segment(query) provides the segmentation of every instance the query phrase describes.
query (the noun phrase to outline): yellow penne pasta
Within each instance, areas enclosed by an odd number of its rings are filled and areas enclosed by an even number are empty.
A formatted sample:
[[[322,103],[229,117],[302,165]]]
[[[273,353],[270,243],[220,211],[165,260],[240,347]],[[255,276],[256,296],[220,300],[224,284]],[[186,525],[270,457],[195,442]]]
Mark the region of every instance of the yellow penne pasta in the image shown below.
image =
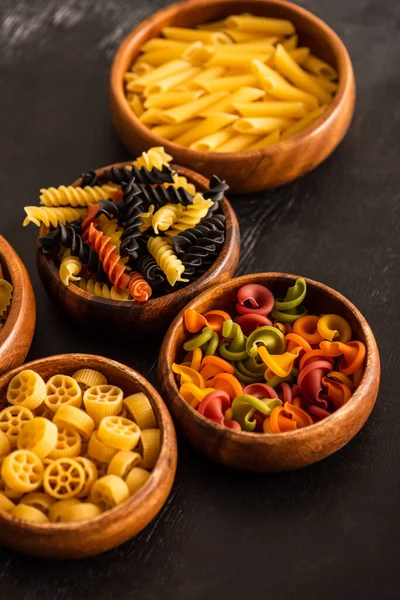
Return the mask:
[[[186,50],[183,57],[194,65],[201,65],[207,61],[213,56],[214,52],[214,48],[210,46],[205,46],[200,42],[196,42],[190,47]]]
[[[292,117],[299,118],[304,117],[307,113],[307,108],[305,104],[300,102],[270,101],[266,101],[264,102],[235,102],[233,105],[236,110],[244,117]]]
[[[202,83],[202,87],[210,93],[225,91],[230,91],[235,90],[242,87],[247,86],[255,87],[258,83],[258,79],[255,75],[249,74],[242,75],[238,75],[223,77],[213,80],[208,80]],[[260,62],[261,65],[264,64]]]
[[[169,124],[159,125],[153,128],[152,127],[152,132],[157,135],[164,138],[169,140],[173,140],[182,134],[190,128],[195,126],[202,121],[200,119],[196,119],[191,121],[187,121],[183,123],[175,124]]]
[[[304,63],[304,68],[313,73],[317,75],[325,77],[330,80],[335,80],[338,76],[337,71],[330,65],[321,59],[311,54],[310,54],[307,59]]]
[[[274,65],[277,70],[293,84],[302,90],[313,95],[322,103],[329,103],[331,99],[329,92],[324,89],[303,70],[292,58],[283,47],[281,44],[278,44],[274,56]]]
[[[236,29],[224,28],[222,31],[231,38],[235,42],[240,43],[252,41],[253,42],[261,40],[266,39],[265,35],[266,34],[239,30],[241,29]]]
[[[144,63],[156,67],[164,64],[169,61],[176,59],[182,59],[190,61],[189,54],[195,50],[203,47],[202,42],[196,42],[188,46],[181,46],[161,49],[141,55],[137,60],[136,64],[138,65]]]
[[[272,48],[270,51],[261,53],[259,52],[237,54],[223,53],[215,53],[205,65],[210,67],[215,66],[220,66],[232,68],[239,67],[246,67],[250,68],[251,61],[256,58],[265,64],[271,58],[274,52]]]
[[[237,120],[232,126],[233,130],[243,133],[265,134],[277,129],[281,130],[291,125],[292,121],[290,119],[261,117],[259,118],[242,118]]]
[[[141,76],[153,70],[154,67],[153,67],[145,62],[142,62],[138,64],[134,63],[136,64],[132,67],[132,74],[137,75],[136,79],[140,76]]]
[[[239,152],[244,150],[252,144],[257,139],[257,135],[243,134],[237,134],[229,140],[220,146],[216,148],[216,152]]]
[[[310,49],[306,47],[300,47],[293,50],[288,51],[288,53],[295,62],[300,65],[303,65],[304,63],[307,59],[310,53]]]
[[[201,88],[203,82],[216,78],[220,77],[226,73],[226,69],[222,67],[214,67],[210,68],[207,68],[199,72],[199,74],[190,81],[188,85],[189,88]]]
[[[196,91],[178,92],[173,91],[150,95],[144,102],[144,108],[170,108],[170,107],[191,102],[197,99],[202,93],[201,89]]]
[[[215,21],[208,23],[198,25],[197,28],[201,30],[218,31],[222,29],[226,26],[226,21],[225,19],[223,20]]]
[[[302,131],[311,124],[322,114],[325,109],[325,106],[321,106],[307,115],[302,119],[291,125],[282,131],[280,140],[284,140],[287,139]]]
[[[238,118],[236,115],[222,114],[215,114],[215,115],[208,117],[200,122],[197,126],[189,130],[174,140],[175,143],[188,147],[195,142],[222,129],[230,124]]]
[[[133,98],[129,101],[129,105],[136,116],[140,117],[143,114],[144,110],[143,105],[140,98],[137,94],[133,94]]]
[[[338,87],[338,83],[335,82],[326,78],[327,77],[314,75],[310,73],[310,77],[311,77],[322,87],[328,91],[332,94],[333,94],[337,91]]]
[[[253,150],[267,147],[277,143],[280,141],[280,131],[276,130],[266,136],[263,137],[254,143],[250,146],[247,147],[246,150]]]
[[[281,42],[284,47],[288,52],[293,50],[297,48],[298,42],[298,35],[294,34],[287,39]]]
[[[163,113],[160,109],[154,108],[150,108],[142,113],[142,114],[139,118],[142,123],[146,125],[156,125],[161,124],[166,122],[163,119]]]
[[[159,93],[173,89],[187,81],[191,80],[192,77],[198,74],[202,70],[198,67],[191,67],[179,72],[164,79],[153,82],[147,85],[144,91],[144,95],[147,96],[152,94]]]
[[[212,47],[214,54],[240,54],[244,53],[248,54],[253,52],[262,53],[267,52],[274,49],[274,44],[279,41],[279,37],[272,37],[270,38],[264,38],[258,41],[244,43],[227,45],[223,46],[216,46]]]
[[[232,112],[234,111],[234,103],[240,102],[243,103],[250,103],[259,99],[265,96],[265,92],[257,88],[248,87],[244,87],[235,91],[227,97],[211,107],[200,113],[200,116],[205,117],[217,112],[221,113]]]
[[[197,115],[203,109],[221,100],[228,93],[221,91],[203,97],[185,105],[174,107],[162,112],[163,123],[178,123],[189,120]]]
[[[212,151],[221,145],[226,142],[235,135],[235,133],[230,126],[226,129],[222,130],[210,135],[203,138],[193,143],[190,147],[191,149],[201,151]]]
[[[192,66],[189,62],[177,59],[170,61],[163,65],[145,74],[138,79],[131,82],[126,86],[129,91],[139,92],[143,92],[147,86],[151,83],[161,80],[185,70]]]
[[[136,73],[134,73],[129,71],[127,72],[126,72],[124,76],[124,80],[127,82],[134,81],[132,80],[138,79],[139,75]]]
[[[289,83],[279,74],[271,68],[257,60],[252,61],[252,68],[262,86],[270,95],[282,100],[286,100],[299,101],[304,103],[311,108],[316,108],[318,105],[318,101],[316,97],[297,88]]]
[[[259,33],[263,33],[267,35],[289,35],[295,33],[295,27],[289,20],[283,19],[267,18],[244,14],[245,15],[235,15],[231,16],[226,19],[226,24],[228,28],[237,29]]]
[[[227,44],[232,43],[231,39],[225,34],[219,31],[213,32],[215,31],[195,30],[178,27],[166,27],[162,29],[162,34],[168,39],[170,39],[187,42],[201,41],[205,44]]]
[[[144,53],[157,51],[159,50],[163,50],[171,48],[188,48],[192,42],[184,42],[173,40],[166,39],[162,38],[152,38],[144,43],[139,50]]]

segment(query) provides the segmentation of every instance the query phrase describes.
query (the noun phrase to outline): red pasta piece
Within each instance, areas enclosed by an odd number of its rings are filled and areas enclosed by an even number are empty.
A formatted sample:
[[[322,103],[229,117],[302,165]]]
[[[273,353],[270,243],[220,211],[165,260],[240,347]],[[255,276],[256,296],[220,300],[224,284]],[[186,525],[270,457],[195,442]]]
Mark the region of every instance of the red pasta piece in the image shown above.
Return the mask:
[[[304,368],[311,363],[319,361],[323,361],[330,362],[333,368],[333,358],[329,357],[320,349],[313,349],[302,356],[300,360],[299,366],[300,370]]]
[[[274,296],[265,286],[257,284],[248,284],[243,286],[238,290],[237,297],[238,302],[236,305],[236,309],[239,314],[258,314],[266,316],[268,314],[272,311],[274,304]],[[246,306],[246,302],[252,306]]]
[[[271,398],[276,398],[279,396],[274,389],[270,386],[266,384],[260,383],[248,384],[244,389],[243,393],[253,396],[259,399]]]
[[[331,415],[329,411],[325,409],[320,406],[313,405],[309,405],[308,412],[314,416],[312,417],[315,417],[317,421],[321,420]]]
[[[234,375],[226,373],[220,373],[211,380],[207,381],[207,385],[210,387],[213,387],[217,390],[223,390],[233,399],[243,393],[243,387],[241,383]]]
[[[330,371],[332,367],[331,363],[325,360],[320,360],[309,364],[300,371],[297,382],[301,393],[309,402],[318,404],[327,409],[327,402],[319,397],[319,395],[322,390],[322,377],[326,375]]]
[[[248,313],[235,318],[234,320],[241,328],[245,336],[247,336],[259,326],[271,326],[272,324],[271,320],[264,316],[260,314]]]
[[[281,393],[278,393],[278,397],[281,399],[284,404],[287,403],[292,403],[293,396],[292,395],[292,390],[289,384],[285,382],[281,382],[279,385]]]
[[[225,417],[224,417],[226,410],[230,409],[231,401],[229,395],[224,390],[215,390],[206,396],[202,401],[198,407],[198,412],[207,418],[216,423],[221,425],[224,424]]]
[[[349,386],[343,383],[333,380],[328,377],[322,377],[322,385],[327,389],[327,393],[329,398],[335,407],[337,409],[344,405],[350,398],[352,394],[352,391]]]
[[[144,302],[148,300],[152,293],[152,289],[141,273],[137,272],[132,272],[130,275],[129,292],[133,299],[139,302]]]
[[[237,421],[226,419],[225,418],[223,424],[228,428],[236,431],[240,431],[242,430],[240,425]]]

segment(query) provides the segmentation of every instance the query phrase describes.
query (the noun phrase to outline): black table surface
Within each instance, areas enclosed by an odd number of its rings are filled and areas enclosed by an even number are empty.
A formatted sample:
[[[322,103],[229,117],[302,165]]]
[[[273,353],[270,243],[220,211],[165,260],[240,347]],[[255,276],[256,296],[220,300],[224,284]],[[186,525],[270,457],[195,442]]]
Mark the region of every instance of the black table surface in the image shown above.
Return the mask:
[[[376,407],[364,428],[345,448],[318,464],[296,472],[273,475],[260,475],[234,472],[206,461],[180,439],[178,472],[171,496],[158,517],[138,537],[101,556],[73,563],[38,561],[0,549],[0,596],[1,600],[138,599],[195,600],[225,598],[241,600],[247,597],[334,600],[346,597],[383,600],[398,598],[399,502],[399,323],[398,302],[399,286],[400,92],[399,71],[400,57],[399,34],[400,4],[397,0],[304,0],[300,3],[328,22],[346,43],[354,64],[357,84],[357,105],[351,129],[337,151],[318,169],[290,185],[255,195],[233,198],[242,231],[242,249],[239,273],[279,270],[301,274],[321,281],[341,291],[359,307],[374,330],[381,353],[383,377]],[[108,75],[113,53],[130,29],[167,2],[160,0],[0,0],[0,194],[1,202],[0,231],[15,247],[31,273],[37,300],[37,329],[28,359],[61,353],[82,352],[102,354],[132,366],[156,384],[157,338],[127,341],[88,332],[69,322],[51,303],[40,284],[35,263],[35,226],[22,229],[23,206],[38,203],[38,188],[69,183],[84,170],[130,158],[113,131],[108,109]]]

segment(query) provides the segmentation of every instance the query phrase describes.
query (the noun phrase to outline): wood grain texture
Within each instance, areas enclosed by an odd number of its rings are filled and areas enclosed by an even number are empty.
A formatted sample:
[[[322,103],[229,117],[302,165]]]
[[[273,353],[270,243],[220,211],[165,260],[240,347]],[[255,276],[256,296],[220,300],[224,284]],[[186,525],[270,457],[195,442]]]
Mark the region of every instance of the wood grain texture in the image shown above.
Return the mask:
[[[44,254],[37,244],[37,266],[44,286],[50,297],[67,312],[74,321],[91,329],[101,329],[107,331],[117,331],[125,335],[134,335],[144,332],[149,333],[166,330],[171,321],[186,303],[208,287],[225,282],[234,274],[239,260],[240,244],[240,231],[236,216],[229,201],[225,197],[220,204],[220,209],[226,218],[225,227],[225,241],[217,258],[208,271],[197,280],[174,292],[158,298],[152,298],[144,303],[129,301],[117,301],[99,298],[73,285],[66,287],[60,279],[58,269],[51,254]],[[200,175],[177,165],[172,165],[202,192],[208,189],[208,181]],[[104,170],[114,166],[119,167],[128,163],[117,163],[97,170],[96,172],[100,177],[104,177]],[[39,237],[47,233],[49,229],[42,225],[39,233]],[[81,179],[77,179],[73,185],[79,185]]]
[[[36,323],[36,306],[35,297],[30,278],[24,265],[12,246],[0,235],[0,264],[14,287],[12,301],[6,322],[0,332],[0,374],[16,367],[23,363],[31,345]]]
[[[355,89],[353,69],[348,52],[338,36],[325,23],[303,8],[284,0],[191,0],[175,4],[156,13],[142,23],[127,36],[116,54],[111,71],[110,86],[110,103],[112,119],[118,135],[133,155],[153,146],[163,146],[175,157],[176,161],[209,177],[215,174],[228,180],[233,193],[247,193],[278,186],[293,180],[316,167],[331,154],[347,132],[354,111]],[[124,75],[136,58],[143,43],[149,39],[158,36],[165,25],[189,27],[243,12],[256,15],[288,19],[293,22],[299,34],[299,43],[310,47],[314,53],[336,67],[339,74],[339,87],[334,99],[326,111],[306,130],[289,139],[264,149],[234,153],[218,153],[194,151],[178,145],[156,135],[138,119],[129,106],[124,93]]]
[[[104,357],[81,354],[68,354],[44,358],[31,362],[8,373],[0,378],[0,408],[4,408],[7,404],[5,397],[7,386],[13,377],[26,368],[34,370],[46,380],[57,373],[71,375],[79,369],[90,368],[98,370],[106,376],[109,383],[120,387],[126,396],[136,392],[144,392],[149,399],[155,412],[157,423],[162,432],[162,445],[159,457],[150,477],[138,492],[116,508],[87,521],[56,524],[31,523],[18,519],[7,513],[0,511],[0,544],[27,554],[44,558],[80,558],[101,553],[122,543],[139,533],[159,512],[167,499],[172,486],[176,470],[177,456],[176,438],[171,418],[159,394],[147,380],[133,369]]]
[[[183,362],[182,346],[187,337],[183,323],[183,310],[176,318],[165,336],[158,362],[158,377],[163,396],[186,437],[194,447],[208,458],[227,466],[243,470],[266,472],[278,472],[307,466],[325,458],[344,446],[363,426],[375,403],[379,387],[380,375],[380,359],[374,336],[367,322],[354,305],[336,291],[318,282],[307,279],[306,305],[310,314],[334,313],[343,316],[351,325],[354,337],[365,343],[367,352],[363,379],[348,403],[327,418],[313,425],[291,432],[276,434],[257,434],[233,431],[207,419],[189,405],[180,395],[175,376],[171,368],[173,362]],[[286,289],[293,284],[298,276],[279,273],[259,273],[236,278],[214,289],[206,291],[186,306],[201,313],[216,309],[224,310],[235,315],[236,294],[241,286],[251,283],[257,283],[267,286],[276,297],[284,297]]]

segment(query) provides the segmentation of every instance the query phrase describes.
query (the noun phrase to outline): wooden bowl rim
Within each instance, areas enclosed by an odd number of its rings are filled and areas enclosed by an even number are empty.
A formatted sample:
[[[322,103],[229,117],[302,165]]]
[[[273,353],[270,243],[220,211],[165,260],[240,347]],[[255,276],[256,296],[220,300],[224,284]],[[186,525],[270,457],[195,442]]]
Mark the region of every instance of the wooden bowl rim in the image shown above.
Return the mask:
[[[2,520],[8,521],[22,532],[27,531],[44,534],[57,532],[61,534],[72,531],[89,532],[93,525],[110,525],[124,518],[124,512],[128,511],[131,513],[144,504],[161,483],[164,473],[173,467],[167,463],[170,457],[177,457],[177,448],[175,430],[170,414],[160,394],[148,380],[134,369],[111,359],[97,355],[76,353],[54,355],[40,358],[20,366],[0,376],[0,393],[3,385],[3,381],[25,369],[33,369],[43,363],[47,363],[51,360],[68,360],[72,357],[77,357],[82,360],[84,366],[89,368],[93,361],[97,364],[110,365],[122,372],[144,387],[156,404],[161,416],[159,426],[162,432],[163,441],[160,454],[154,467],[144,485],[133,495],[119,505],[94,517],[78,521],[63,523],[53,523],[49,522],[43,523],[26,521],[18,518],[9,513],[0,510],[0,526]]]
[[[24,284],[24,276],[26,269],[15,250],[11,245],[4,237],[0,235],[0,263],[2,260],[6,267],[13,286],[13,293],[9,311],[3,327],[0,332],[0,353],[3,344],[12,332],[14,328],[17,324],[22,311],[24,310],[24,303],[21,301],[26,291]],[[31,291],[33,295],[33,290],[29,279],[28,279]],[[32,345],[30,341],[29,346]]]
[[[198,302],[211,295],[214,288],[210,288],[194,299],[183,308],[174,320],[166,334],[159,357],[159,366],[168,366],[168,393],[175,393],[181,410],[197,421],[201,425],[210,427],[215,434],[223,434],[240,443],[258,443],[262,444],[268,441],[276,445],[287,439],[298,440],[303,440],[323,433],[324,429],[329,429],[337,423],[344,420],[363,402],[368,389],[372,386],[378,371],[378,379],[380,371],[379,353],[373,333],[368,323],[357,307],[338,291],[318,281],[304,277],[307,284],[328,296],[332,296],[346,307],[353,315],[360,326],[365,338],[366,352],[365,368],[361,381],[348,402],[325,419],[301,429],[278,433],[258,433],[242,431],[238,432],[227,428],[206,418],[184,401],[179,392],[174,373],[167,363],[169,352],[175,345],[174,340],[177,328],[180,324],[184,311],[188,308],[195,308]],[[274,272],[260,272],[237,277],[219,286],[219,291],[229,288],[234,281],[239,286],[258,282],[260,277],[275,279],[287,278],[289,285],[302,276],[288,273]]]
[[[142,124],[130,108],[124,93],[123,80],[125,72],[122,68],[126,55],[131,54],[131,48],[136,38],[152,27],[155,20],[175,13],[178,8],[189,12],[191,8],[209,4],[209,0],[185,0],[166,7],[154,13],[143,21],[127,35],[119,47],[115,55],[110,72],[110,91],[124,117],[132,128],[140,131],[153,139],[156,146],[163,146],[166,141],[171,152],[185,150],[189,160],[200,160],[207,156],[211,155],[216,162],[222,164],[232,160],[257,158],[271,156],[278,147],[285,152],[290,152],[302,141],[309,141],[332,122],[336,120],[337,115],[341,110],[346,97],[350,94],[354,79],[352,63],[346,47],[334,30],[321,19],[304,8],[286,0],[251,0],[261,6],[284,6],[295,14],[305,18],[319,28],[329,42],[330,47],[336,58],[339,72],[338,89],[332,101],[324,113],[302,131],[287,139],[265,148],[238,152],[223,152],[219,153],[193,150],[174,143],[153,133],[151,129]],[[243,4],[243,0],[217,0],[213,3],[222,6],[228,4]]]
[[[65,286],[66,293],[70,293],[100,305],[106,305],[116,308],[139,307],[157,310],[158,306],[162,304],[165,299],[189,300],[194,286],[199,284],[208,286],[213,280],[216,272],[221,272],[226,268],[230,259],[229,254],[223,251],[230,248],[235,241],[239,230],[236,214],[229,200],[224,196],[220,203],[222,213],[232,224],[231,228],[225,228],[225,239],[216,260],[204,274],[196,280],[182,288],[168,294],[155,298],[151,298],[144,303],[139,303],[134,300],[122,301],[102,298],[81,289],[76,285]],[[171,166],[190,181],[207,189],[209,180],[191,169],[172,163]],[[51,277],[60,280],[59,271],[51,255],[42,253],[42,258]],[[118,168],[132,164],[132,161],[124,161],[101,167],[95,170],[96,175],[102,175],[105,170],[114,167]],[[50,230],[42,224],[39,230],[38,240]],[[72,185],[77,186],[83,178],[77,178]]]

